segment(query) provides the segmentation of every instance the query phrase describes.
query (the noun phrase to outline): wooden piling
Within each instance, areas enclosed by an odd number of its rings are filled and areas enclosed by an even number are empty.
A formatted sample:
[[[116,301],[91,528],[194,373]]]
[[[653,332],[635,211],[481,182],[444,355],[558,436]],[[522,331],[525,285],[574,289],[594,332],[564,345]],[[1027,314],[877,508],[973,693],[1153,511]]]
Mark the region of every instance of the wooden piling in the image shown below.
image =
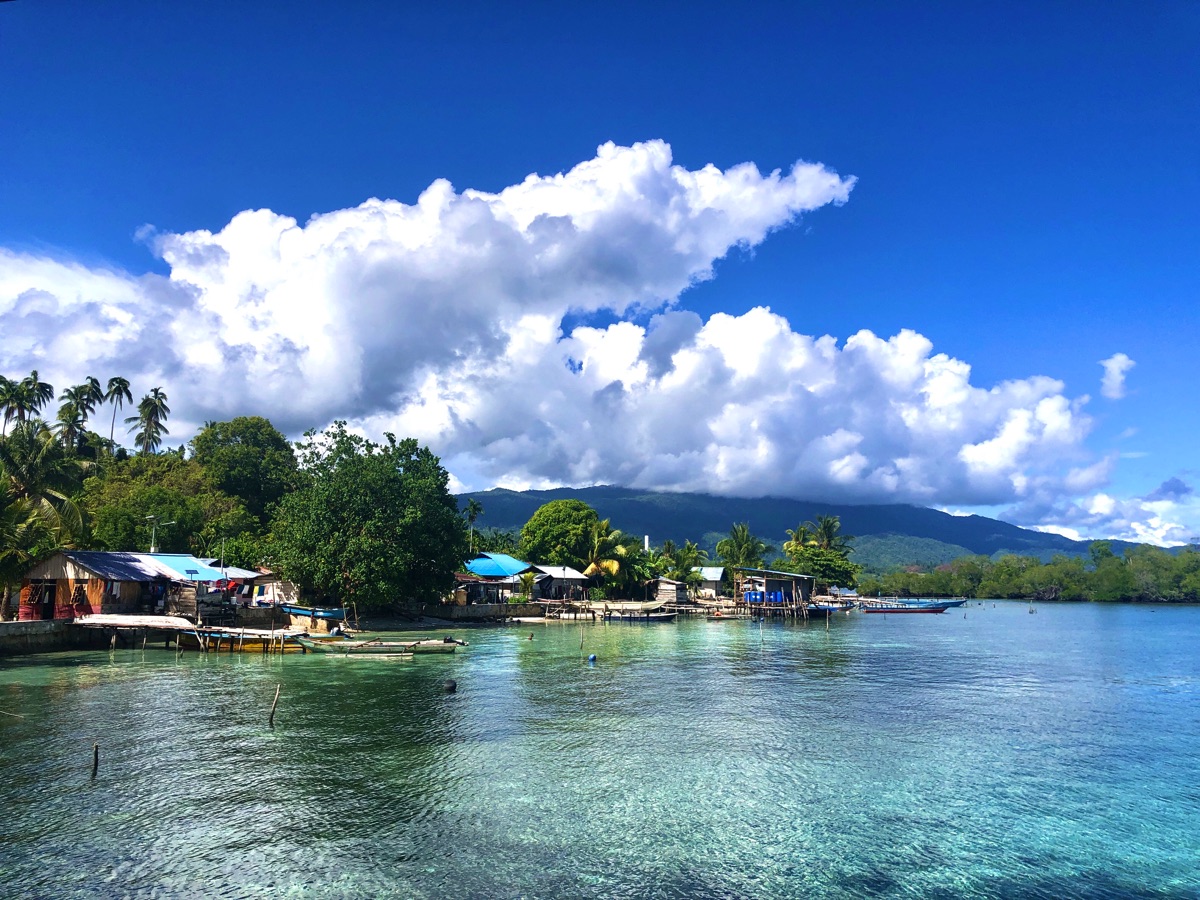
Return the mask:
[[[97,775],[99,763],[99,745],[97,741],[93,746],[93,759],[92,776],[94,779]]]
[[[268,722],[269,727],[273,728],[273,720],[281,689],[281,685],[277,685],[277,689],[271,709]]]

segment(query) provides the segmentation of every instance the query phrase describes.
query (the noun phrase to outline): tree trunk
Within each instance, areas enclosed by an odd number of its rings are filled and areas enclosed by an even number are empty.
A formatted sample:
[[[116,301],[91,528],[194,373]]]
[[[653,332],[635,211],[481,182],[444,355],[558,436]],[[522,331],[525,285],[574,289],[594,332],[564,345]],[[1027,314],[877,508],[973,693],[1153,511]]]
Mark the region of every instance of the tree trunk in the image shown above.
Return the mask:
[[[3,587],[2,600],[0,600],[0,621],[7,621],[12,618],[11,611],[11,585],[6,582]]]

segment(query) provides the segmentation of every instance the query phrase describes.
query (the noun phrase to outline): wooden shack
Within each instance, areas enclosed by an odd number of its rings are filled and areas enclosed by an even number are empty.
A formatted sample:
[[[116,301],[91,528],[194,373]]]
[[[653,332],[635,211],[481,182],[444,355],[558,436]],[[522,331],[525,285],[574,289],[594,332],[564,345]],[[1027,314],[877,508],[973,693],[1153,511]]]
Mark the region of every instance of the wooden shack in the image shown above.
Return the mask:
[[[669,604],[687,604],[690,600],[687,583],[665,578],[654,579],[654,599]]]
[[[92,613],[126,613],[135,611],[142,602],[157,592],[165,593],[171,578],[145,554],[80,551],[62,551],[29,570],[22,581],[18,616],[20,620],[68,619]]]

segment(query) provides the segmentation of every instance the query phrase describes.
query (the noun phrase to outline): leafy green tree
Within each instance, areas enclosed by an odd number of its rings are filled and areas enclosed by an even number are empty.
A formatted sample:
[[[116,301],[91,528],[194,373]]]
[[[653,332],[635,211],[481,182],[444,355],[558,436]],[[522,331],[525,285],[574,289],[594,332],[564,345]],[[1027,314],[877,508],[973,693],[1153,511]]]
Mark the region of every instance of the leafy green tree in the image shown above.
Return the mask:
[[[552,565],[564,565],[582,569],[588,565],[594,526],[600,521],[597,512],[583,501],[572,499],[550,501],[540,507],[522,528],[519,549],[521,558],[530,562]]]
[[[794,548],[788,555],[787,561],[790,568],[798,573],[814,576],[818,592],[823,592],[831,586],[850,588],[854,587],[862,567],[849,561],[844,553],[814,545]]]
[[[221,490],[240,499],[249,513],[265,524],[270,509],[297,483],[297,463],[291,443],[264,417],[236,417],[229,422],[208,422],[191,442],[193,458],[203,466]]]
[[[257,531],[257,522],[245,509],[240,500],[221,491],[206,470],[197,462],[174,453],[109,460],[98,473],[84,482],[83,504],[91,522],[92,542],[98,549],[133,551],[148,549],[151,542],[151,524],[147,517],[154,516],[158,522],[174,522],[171,526],[157,528],[155,536],[158,547],[165,552],[191,552],[206,556],[217,556],[222,540],[234,539],[244,533]]]
[[[727,567],[762,568],[767,554],[774,548],[764,540],[752,534],[748,523],[734,523],[727,537],[718,542],[715,549],[718,556]]]
[[[381,446],[347,431],[345,422],[337,422],[320,435],[309,432],[307,441],[299,446],[303,486],[282,498],[272,521],[270,539],[272,558],[284,575],[307,590],[369,610],[437,600],[452,588],[454,575],[469,552],[466,525],[448,488],[449,476],[436,456],[412,439],[398,440],[390,433]]]

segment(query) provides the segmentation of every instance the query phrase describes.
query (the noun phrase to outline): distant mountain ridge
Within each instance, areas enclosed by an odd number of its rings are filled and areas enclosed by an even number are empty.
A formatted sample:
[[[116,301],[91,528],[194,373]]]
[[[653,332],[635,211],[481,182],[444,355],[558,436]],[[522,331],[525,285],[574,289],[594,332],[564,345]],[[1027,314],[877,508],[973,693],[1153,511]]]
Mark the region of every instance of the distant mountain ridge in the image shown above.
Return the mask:
[[[559,499],[580,499],[625,533],[649,536],[655,546],[668,539],[680,543],[689,539],[709,546],[715,534],[725,535],[734,522],[749,522],[752,532],[780,546],[791,528],[824,515],[839,515],[844,533],[858,537],[854,559],[875,572],[910,564],[931,566],[967,554],[989,555],[1015,553],[1047,559],[1054,554],[1086,555],[1090,541],[1075,541],[1060,535],[1034,531],[978,515],[956,516],[934,509],[904,504],[853,505],[781,498],[730,498],[704,494],[656,492],[610,486],[593,487],[522,491],[495,489],[458,495],[460,505],[473,498],[484,507],[475,527],[519,528],[546,502]],[[1113,540],[1113,549],[1119,552],[1136,544]]]

